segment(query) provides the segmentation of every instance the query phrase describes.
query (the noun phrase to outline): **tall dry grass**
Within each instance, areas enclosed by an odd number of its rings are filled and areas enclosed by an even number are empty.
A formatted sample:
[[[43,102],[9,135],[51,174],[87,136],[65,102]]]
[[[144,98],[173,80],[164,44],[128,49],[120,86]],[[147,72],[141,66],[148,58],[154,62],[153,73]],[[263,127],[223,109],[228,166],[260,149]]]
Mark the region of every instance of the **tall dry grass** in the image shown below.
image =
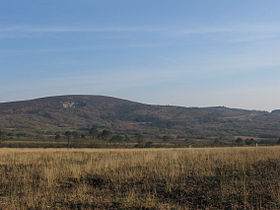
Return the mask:
[[[280,209],[280,147],[257,148],[227,148],[205,149],[92,149],[0,149],[0,208],[5,209],[135,209],[139,208],[158,209]]]

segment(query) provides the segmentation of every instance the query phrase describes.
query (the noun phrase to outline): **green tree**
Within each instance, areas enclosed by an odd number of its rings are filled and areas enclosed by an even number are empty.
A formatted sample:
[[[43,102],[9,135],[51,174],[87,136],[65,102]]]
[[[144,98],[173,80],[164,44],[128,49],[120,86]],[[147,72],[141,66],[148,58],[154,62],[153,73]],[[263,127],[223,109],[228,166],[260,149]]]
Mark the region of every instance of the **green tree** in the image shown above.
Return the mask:
[[[112,132],[108,130],[103,130],[99,135],[100,138],[104,140],[108,140],[112,134]]]
[[[111,141],[114,142],[121,142],[126,138],[121,135],[114,135],[113,137],[112,135]]]
[[[135,137],[138,143],[142,143],[144,138],[142,134],[138,133],[137,134],[136,132]]]
[[[246,139],[245,142],[247,145],[255,145],[256,143],[257,142],[253,139]]]
[[[55,137],[56,141],[57,140],[61,139],[61,135],[59,134],[58,133]]]
[[[90,127],[89,134],[93,139],[97,137],[98,135],[98,129],[94,127],[92,127],[91,129]]]
[[[72,135],[74,139],[76,139],[80,137],[79,133],[76,131],[74,131],[70,134]]]
[[[239,137],[234,141],[238,144],[243,144],[244,142],[242,138]]]
[[[166,141],[170,140],[170,136],[164,135],[163,137],[162,135],[162,140],[165,141]]]
[[[4,132],[0,130],[0,141],[2,141],[4,137]]]
[[[66,136],[68,144],[68,148],[70,146],[70,142],[71,132],[70,131],[67,131],[63,134]]]
[[[129,142],[130,140],[129,136],[125,134],[124,139],[126,142]]]
[[[153,146],[153,142],[147,141],[149,142],[145,142],[145,147],[148,148],[152,147]]]

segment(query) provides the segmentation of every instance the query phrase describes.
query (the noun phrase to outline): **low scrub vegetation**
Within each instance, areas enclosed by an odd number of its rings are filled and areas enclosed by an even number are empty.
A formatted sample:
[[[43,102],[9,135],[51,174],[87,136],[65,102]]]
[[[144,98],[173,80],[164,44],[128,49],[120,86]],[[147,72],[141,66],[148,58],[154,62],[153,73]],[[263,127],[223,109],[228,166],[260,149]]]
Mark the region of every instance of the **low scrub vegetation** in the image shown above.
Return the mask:
[[[133,209],[137,208],[150,209],[280,209],[280,147],[264,147],[246,148],[178,149],[0,149],[0,205],[2,209]]]

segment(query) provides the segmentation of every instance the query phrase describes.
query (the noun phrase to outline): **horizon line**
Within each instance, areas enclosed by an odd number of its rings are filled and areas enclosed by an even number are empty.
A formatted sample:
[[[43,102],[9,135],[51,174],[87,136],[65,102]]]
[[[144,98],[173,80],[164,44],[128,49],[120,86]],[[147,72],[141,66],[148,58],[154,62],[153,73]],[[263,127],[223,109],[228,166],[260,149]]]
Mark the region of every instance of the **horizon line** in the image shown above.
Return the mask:
[[[137,101],[130,99],[113,96],[109,95],[89,94],[59,94],[55,95],[48,95],[40,97],[35,97],[23,99],[19,99],[4,101],[0,101],[0,106],[1,104],[16,103],[25,102],[38,100],[43,99],[61,97],[75,97],[79,96],[100,97],[104,97],[116,99],[145,105],[158,106],[169,106],[173,107],[190,108],[196,108],[200,109],[209,108],[222,108],[240,110],[249,111],[266,112],[271,113],[280,109],[275,109],[268,111],[269,110],[254,109],[238,107],[230,107],[223,105],[219,105],[199,106],[192,106],[173,104],[160,104],[143,102]]]

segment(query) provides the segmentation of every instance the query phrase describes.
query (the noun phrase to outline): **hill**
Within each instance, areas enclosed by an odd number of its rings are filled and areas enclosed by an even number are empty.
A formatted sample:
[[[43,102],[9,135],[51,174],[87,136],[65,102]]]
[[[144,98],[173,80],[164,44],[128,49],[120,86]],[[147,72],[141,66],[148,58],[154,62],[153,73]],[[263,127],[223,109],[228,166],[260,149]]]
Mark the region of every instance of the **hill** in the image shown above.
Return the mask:
[[[101,96],[79,95],[69,95],[43,98],[26,101],[4,103],[0,103],[0,129],[6,132],[21,135],[51,135],[68,130],[77,130],[86,132],[91,127],[111,129],[113,131],[131,134],[136,133],[149,136],[151,138],[158,138],[166,135],[173,138],[191,138],[195,139],[210,138],[225,138],[235,136],[247,136],[259,138],[278,138],[280,135],[280,111],[267,112],[261,111],[254,111],[222,107],[192,108],[172,106],[149,105],[110,97]]]

